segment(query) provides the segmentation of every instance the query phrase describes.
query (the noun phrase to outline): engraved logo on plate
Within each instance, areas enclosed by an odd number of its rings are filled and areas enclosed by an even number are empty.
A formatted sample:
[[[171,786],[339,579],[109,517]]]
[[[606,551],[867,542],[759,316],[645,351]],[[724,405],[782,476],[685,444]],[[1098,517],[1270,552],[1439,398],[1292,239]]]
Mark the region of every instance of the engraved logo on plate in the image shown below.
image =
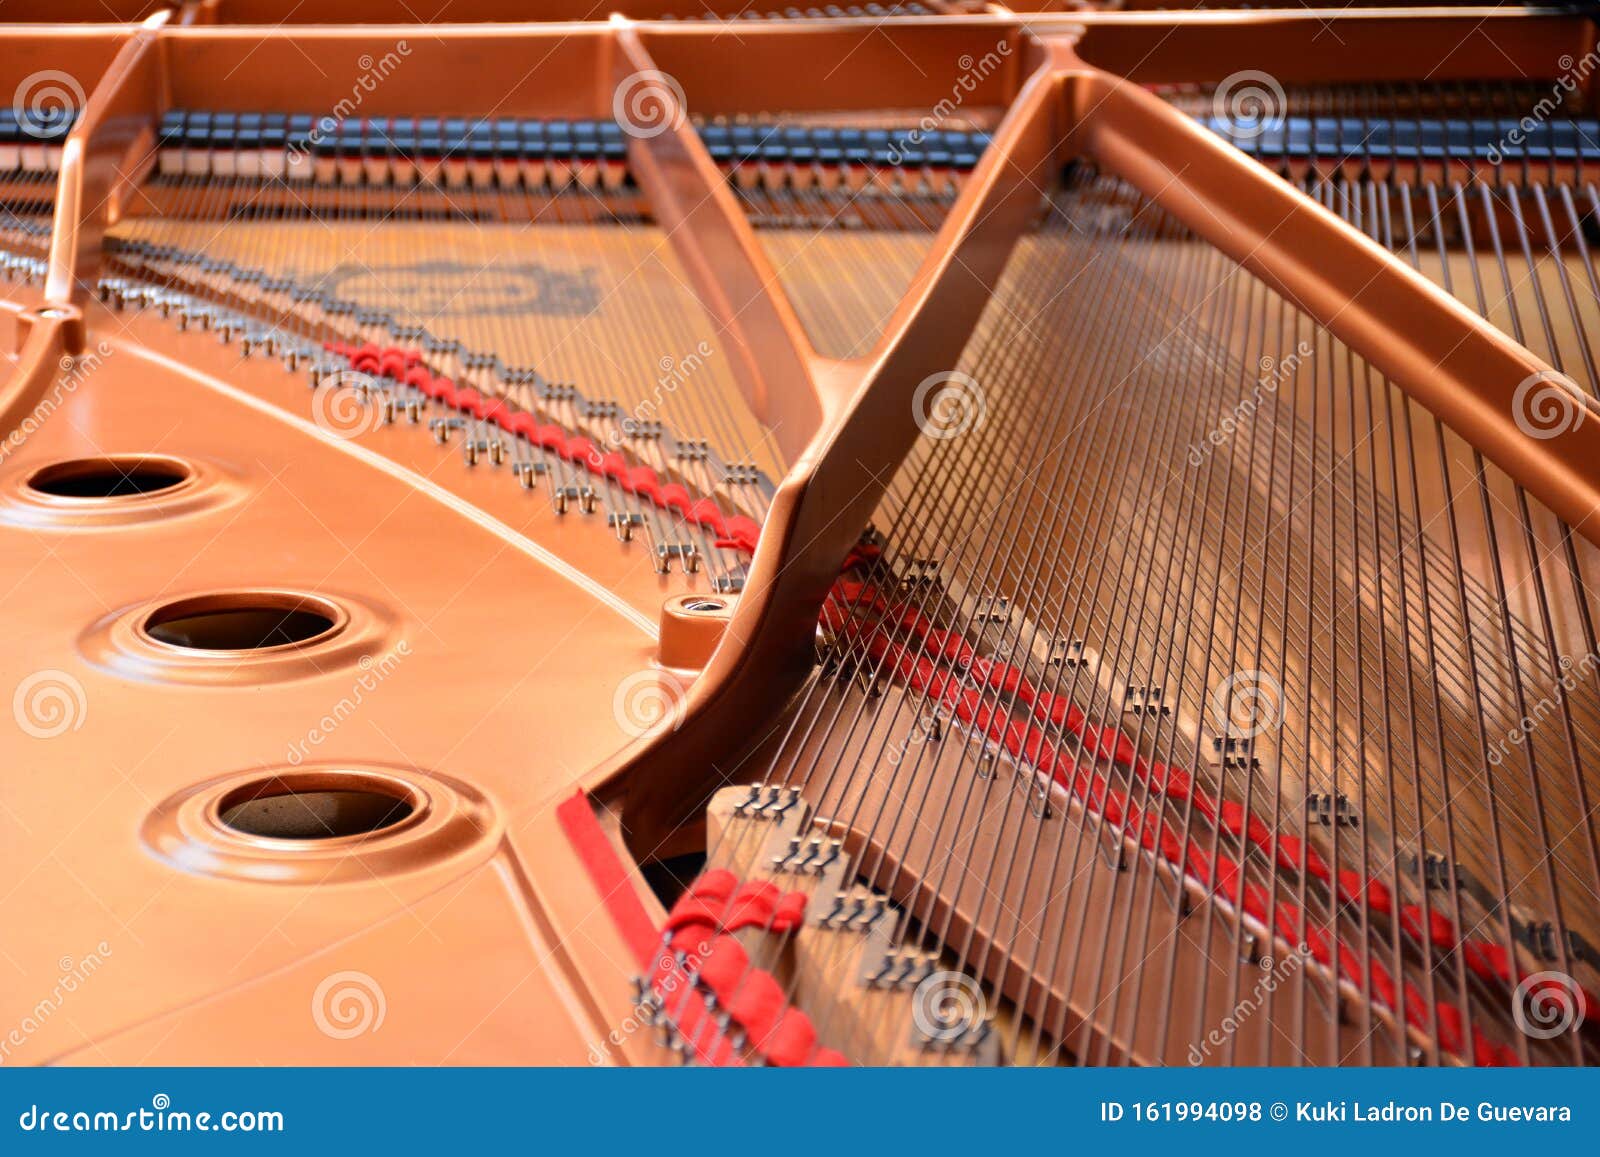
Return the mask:
[[[431,318],[538,314],[556,316],[582,316],[598,310],[601,298],[593,267],[561,271],[536,262],[475,264],[453,261],[430,261],[395,265],[341,264],[329,272],[325,288],[343,298],[375,306],[401,305],[424,322]]]

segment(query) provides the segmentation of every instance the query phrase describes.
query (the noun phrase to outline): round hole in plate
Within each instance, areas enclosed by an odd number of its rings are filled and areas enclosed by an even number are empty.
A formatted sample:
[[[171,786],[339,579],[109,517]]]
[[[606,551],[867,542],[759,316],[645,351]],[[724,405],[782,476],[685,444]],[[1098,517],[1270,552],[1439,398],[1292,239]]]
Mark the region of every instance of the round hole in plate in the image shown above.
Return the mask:
[[[682,604],[685,611],[697,613],[713,613],[722,611],[727,608],[727,604],[724,600],[712,598],[695,598]]]
[[[143,634],[168,646],[197,651],[257,651],[300,646],[323,639],[335,630],[340,620],[336,608],[308,597],[276,592],[240,592],[198,596],[169,603],[148,614],[142,626]]]
[[[409,872],[450,861],[480,863],[493,855],[504,834],[490,802],[468,783],[409,767],[338,763],[257,768],[198,783],[160,802],[146,818],[141,830],[142,842],[156,857],[182,871],[268,884],[320,888],[334,882],[371,882],[375,876]]]
[[[176,459],[153,455],[110,455],[63,461],[44,467],[29,477],[27,485],[34,491],[56,498],[91,500],[131,498],[157,494],[180,485],[190,479],[193,473],[189,467]]]
[[[265,784],[247,785],[219,801],[219,821],[228,828],[244,835],[280,840],[317,840],[367,836],[389,829],[412,815],[416,807],[411,800],[365,786],[335,787],[272,780]]]

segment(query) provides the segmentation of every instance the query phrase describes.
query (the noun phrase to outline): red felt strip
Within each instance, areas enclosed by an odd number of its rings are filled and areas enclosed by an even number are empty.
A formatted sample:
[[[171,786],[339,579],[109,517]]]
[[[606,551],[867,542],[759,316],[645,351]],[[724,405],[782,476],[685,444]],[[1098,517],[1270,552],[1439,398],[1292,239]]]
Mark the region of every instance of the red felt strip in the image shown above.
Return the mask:
[[[608,913],[641,966],[648,966],[660,943],[660,936],[638,896],[622,862],[596,817],[587,793],[580,789],[556,809],[557,819],[583,864]]]
[[[681,1035],[703,1063],[714,1065],[738,1064],[738,1059],[721,1033],[705,1031],[713,1023],[703,1001],[662,945],[662,940],[638,896],[622,862],[596,818],[587,794],[580,790],[557,808],[557,819],[584,866],[607,911],[645,973],[653,975],[652,988],[666,1000],[674,1001],[675,1019]],[[672,991],[667,991],[667,977],[677,975]]]
[[[447,406],[469,412],[530,441],[561,458],[617,482],[628,493],[635,494],[707,531],[716,547],[752,554],[758,544],[761,524],[743,515],[727,516],[711,497],[693,498],[685,486],[664,481],[656,469],[643,465],[628,467],[625,456],[616,451],[602,452],[589,438],[569,434],[559,425],[538,425],[529,414],[501,399],[484,396],[471,387],[459,387],[448,379],[431,375],[420,363],[420,354],[411,350],[325,341],[325,349],[350,359],[354,369],[404,383]]]
[[[925,693],[1043,775],[1049,776],[1079,798],[1087,809],[1144,834],[1148,823],[1168,827],[1158,814],[1146,817],[1139,806],[1096,771],[1078,768],[1031,726],[1023,726],[996,707],[972,701],[972,693],[961,688],[954,673],[941,670],[934,661],[874,632],[866,638],[867,652],[913,689]],[[1222,853],[1207,855],[1192,841],[1162,832],[1154,841],[1168,859],[1207,887],[1265,923],[1269,917],[1262,888],[1242,889],[1241,865]],[[1292,904],[1279,904],[1278,925],[1296,927],[1318,961],[1360,987],[1364,972],[1361,957],[1340,940],[1330,939],[1306,924],[1302,913]],[[1517,1053],[1508,1046],[1493,1044],[1474,1025],[1471,1057],[1478,1063],[1517,1064]],[[1393,980],[1377,961],[1369,961],[1373,998],[1381,1005],[1397,1012]],[[1087,738],[1095,751],[1114,759],[1123,751],[1121,743],[1105,744],[1103,732],[1090,728]],[[1458,1056],[1461,1050],[1449,1047],[1447,1034],[1441,1026],[1440,1045]],[[1448,1004],[1438,1002],[1441,1024]],[[1221,808],[1212,801],[1212,814],[1220,814]]]

